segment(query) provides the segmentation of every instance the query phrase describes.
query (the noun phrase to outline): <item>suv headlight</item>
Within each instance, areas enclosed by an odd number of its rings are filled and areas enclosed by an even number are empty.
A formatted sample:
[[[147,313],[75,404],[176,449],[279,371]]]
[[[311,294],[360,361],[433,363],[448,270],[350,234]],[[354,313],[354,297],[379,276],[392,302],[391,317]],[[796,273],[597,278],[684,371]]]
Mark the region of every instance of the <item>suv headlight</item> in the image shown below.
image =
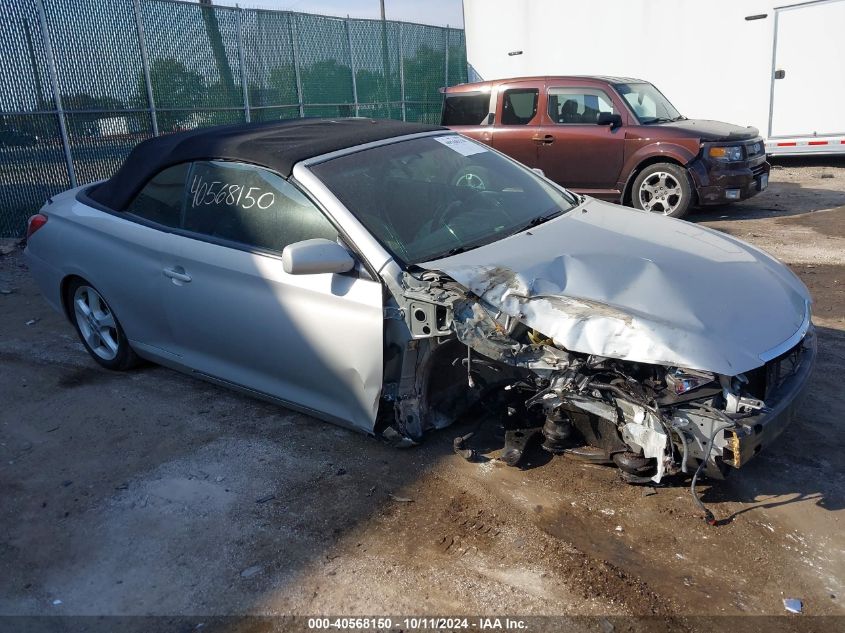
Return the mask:
[[[742,146],[715,146],[709,148],[708,154],[710,158],[727,162],[732,161],[740,161],[743,157]]]

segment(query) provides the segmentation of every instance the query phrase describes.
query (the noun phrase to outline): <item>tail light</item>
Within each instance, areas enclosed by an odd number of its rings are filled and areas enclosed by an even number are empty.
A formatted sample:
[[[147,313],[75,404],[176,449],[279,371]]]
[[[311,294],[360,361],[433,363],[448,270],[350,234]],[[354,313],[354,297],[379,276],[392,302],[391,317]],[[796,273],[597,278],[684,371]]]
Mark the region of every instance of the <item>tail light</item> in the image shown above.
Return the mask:
[[[29,217],[27,225],[26,237],[27,241],[41,228],[47,223],[48,219],[46,215],[39,213]]]

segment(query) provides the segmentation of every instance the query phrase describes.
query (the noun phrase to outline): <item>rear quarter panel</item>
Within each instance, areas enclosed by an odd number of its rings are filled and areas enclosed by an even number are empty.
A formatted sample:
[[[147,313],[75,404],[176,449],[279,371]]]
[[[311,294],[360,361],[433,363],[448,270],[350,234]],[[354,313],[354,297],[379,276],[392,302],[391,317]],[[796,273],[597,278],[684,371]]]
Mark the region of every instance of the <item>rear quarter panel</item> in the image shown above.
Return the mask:
[[[87,205],[76,199],[77,190],[71,190],[56,197],[41,210],[48,218],[48,223],[31,238],[26,249],[31,268],[43,294],[53,306],[61,309],[61,284],[71,276],[81,277],[95,287],[111,306],[130,340],[157,345],[162,319],[159,292],[162,277],[161,251],[169,234]]]

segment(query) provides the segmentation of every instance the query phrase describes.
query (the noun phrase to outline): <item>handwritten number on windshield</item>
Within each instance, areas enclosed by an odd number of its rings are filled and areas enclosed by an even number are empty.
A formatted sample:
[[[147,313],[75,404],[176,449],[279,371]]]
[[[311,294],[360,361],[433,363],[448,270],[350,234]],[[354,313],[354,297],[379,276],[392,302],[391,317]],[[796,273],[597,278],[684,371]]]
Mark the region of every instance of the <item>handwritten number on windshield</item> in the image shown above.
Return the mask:
[[[229,206],[238,206],[245,210],[250,209],[254,207],[261,210],[266,210],[275,204],[275,193],[271,191],[264,191],[259,187],[247,187],[233,183],[228,183],[216,180],[209,183],[200,176],[195,176],[191,184],[190,191],[192,195],[192,208],[205,205],[216,205],[225,204]]]

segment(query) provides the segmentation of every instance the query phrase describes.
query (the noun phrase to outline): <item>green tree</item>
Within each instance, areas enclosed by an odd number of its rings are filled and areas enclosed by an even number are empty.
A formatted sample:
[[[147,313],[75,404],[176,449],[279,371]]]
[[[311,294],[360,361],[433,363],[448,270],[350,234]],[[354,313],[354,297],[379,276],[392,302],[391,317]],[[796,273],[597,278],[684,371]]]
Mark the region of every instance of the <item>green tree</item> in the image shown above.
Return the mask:
[[[347,65],[338,63],[334,58],[313,63],[301,69],[301,80],[307,103],[353,103],[351,68]]]
[[[251,102],[257,105],[290,105],[298,103],[295,69],[292,63],[285,63],[273,67],[269,75],[266,87],[252,87]]]
[[[189,70],[183,63],[173,58],[155,59],[150,66],[150,77],[156,108],[197,108],[205,106],[207,102],[207,89],[204,79],[198,72]],[[146,94],[143,73],[138,79],[142,89],[142,94]]]
[[[441,98],[439,92],[439,88],[445,85],[445,55],[443,49],[435,50],[428,46],[421,46],[412,58],[406,59],[404,70],[406,100],[414,101],[439,102]]]
[[[168,108],[179,108],[198,109],[207,105],[208,91],[204,79],[199,73],[190,70],[181,62],[173,58],[155,59],[150,66],[150,80],[158,118],[159,130],[163,133],[186,127],[194,127],[193,121],[196,117],[191,111],[167,111]],[[147,95],[144,74],[140,73],[138,81],[141,94]]]

